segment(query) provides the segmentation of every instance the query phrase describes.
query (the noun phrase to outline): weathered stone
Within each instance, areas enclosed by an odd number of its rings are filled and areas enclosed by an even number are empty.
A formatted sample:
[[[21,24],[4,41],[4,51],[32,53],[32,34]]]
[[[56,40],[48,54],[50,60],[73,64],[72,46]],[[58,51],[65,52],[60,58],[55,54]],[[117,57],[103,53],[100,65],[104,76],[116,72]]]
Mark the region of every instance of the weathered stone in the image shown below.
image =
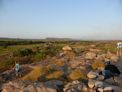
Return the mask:
[[[89,51],[92,52],[100,52],[102,50],[98,49],[94,49],[90,48]]]
[[[104,92],[114,92],[114,89],[111,87],[105,87],[104,90]]]
[[[96,89],[100,92],[104,92],[104,90],[105,89],[101,88]]]
[[[72,51],[72,48],[69,46],[65,46],[61,49],[64,51]]]
[[[2,88],[2,92],[57,92],[57,90],[55,88],[49,87],[41,83],[33,83],[29,82],[31,83],[27,83],[20,81],[16,82],[11,82],[4,84]]]
[[[51,87],[57,89],[57,90],[63,88],[64,83],[62,81],[56,80],[51,80],[46,82],[45,81],[45,85],[48,87]]]
[[[110,58],[111,61],[117,62],[119,59],[119,57],[115,55],[112,55]]]
[[[36,87],[33,86],[35,85],[28,85],[24,90],[24,92],[36,92]]]
[[[75,59],[69,62],[69,66],[72,68],[76,68],[82,66],[85,61],[82,59]]]
[[[85,59],[91,59],[91,60],[95,58],[96,58],[96,53],[90,52],[88,52],[87,54],[86,52]]]
[[[95,87],[103,87],[103,82],[99,81],[95,81]]]
[[[88,83],[89,88],[91,88],[91,89],[95,86],[95,82],[93,80],[89,80]]]
[[[87,75],[88,78],[91,79],[96,78],[98,74],[96,72],[90,71]]]
[[[76,81],[71,82],[65,85],[64,89],[62,90],[65,92],[81,92],[83,87],[83,84],[76,80]]]

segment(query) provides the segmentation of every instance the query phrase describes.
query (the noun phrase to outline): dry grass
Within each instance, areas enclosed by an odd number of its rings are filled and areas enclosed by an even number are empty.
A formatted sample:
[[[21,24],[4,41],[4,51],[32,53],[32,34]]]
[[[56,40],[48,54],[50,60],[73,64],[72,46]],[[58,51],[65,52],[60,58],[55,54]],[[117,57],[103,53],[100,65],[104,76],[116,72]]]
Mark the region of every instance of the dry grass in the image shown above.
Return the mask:
[[[69,80],[79,80],[86,79],[86,75],[85,71],[77,70],[76,70],[72,72],[71,73],[69,76]]]
[[[65,65],[65,63],[64,59],[59,59],[55,57],[53,59],[52,57],[51,63],[55,64],[56,65],[61,67]]]
[[[46,72],[47,74],[47,69],[44,67],[37,67],[35,68],[29,73],[22,78],[22,80],[24,80],[29,81],[29,80],[33,81],[37,81],[39,77],[45,74]]]
[[[62,71],[57,71],[59,70],[55,71],[52,73],[46,76],[47,81],[48,80],[53,79],[60,79],[64,74],[64,72]]]
[[[92,65],[92,68],[95,70],[101,67],[103,67],[104,69],[105,65],[104,61],[100,61],[96,60],[98,61],[94,61]]]

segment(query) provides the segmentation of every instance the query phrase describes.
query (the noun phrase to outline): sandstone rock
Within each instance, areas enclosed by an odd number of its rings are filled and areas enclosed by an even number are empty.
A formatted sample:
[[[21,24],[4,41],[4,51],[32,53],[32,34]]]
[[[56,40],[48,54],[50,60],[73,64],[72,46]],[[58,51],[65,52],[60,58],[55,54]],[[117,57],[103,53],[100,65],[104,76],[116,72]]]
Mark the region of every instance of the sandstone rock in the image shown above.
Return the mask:
[[[95,81],[95,87],[103,87],[103,85],[104,87],[103,82],[99,81]]]
[[[100,81],[103,81],[104,80],[104,76],[103,75],[99,75],[97,79]]]
[[[108,51],[106,55],[106,58],[110,59],[112,55],[113,57],[113,54],[112,53]]]
[[[104,90],[105,89],[101,88],[96,89],[100,92],[104,92]]]
[[[80,58],[81,59],[75,59],[69,62],[70,67],[72,68],[76,68],[82,66],[84,64],[85,60],[84,60]]]
[[[106,56],[105,54],[100,54],[102,55],[97,55],[96,60],[101,60],[99,61],[105,60]]]
[[[91,89],[95,86],[95,82],[93,80],[89,80],[88,83],[89,88],[91,88]]]
[[[27,92],[36,92],[36,87],[33,86],[35,85],[29,85],[22,91]]]
[[[28,83],[20,81],[16,81],[18,82],[11,82],[7,83],[2,86],[2,92],[57,92],[57,90],[55,88],[49,87],[45,85],[42,83],[30,83],[32,82]]]
[[[64,51],[72,51],[72,48],[69,46],[65,46],[61,49]]]
[[[85,59],[90,59],[91,60],[95,58],[96,57],[96,53],[90,52],[88,52],[87,54],[86,52]]]
[[[114,92],[114,89],[111,87],[105,87],[104,90],[104,92]]]
[[[90,71],[87,75],[88,78],[91,79],[96,78],[98,74],[96,72]]]
[[[19,82],[10,82],[6,84],[5,83],[2,87],[2,92],[22,92],[22,90],[24,87],[25,86],[23,82],[17,81]]]
[[[92,49],[92,48],[88,50],[91,52],[100,52],[102,50],[96,49]]]
[[[90,47],[95,48],[96,46],[97,45],[91,44]]]
[[[76,80],[76,81],[71,82],[65,85],[63,91],[66,92],[81,92],[83,87],[83,84]]]
[[[110,58],[111,61],[117,62],[119,59],[119,57],[115,55],[112,55]]]
[[[83,85],[82,91],[85,92],[89,92],[89,90],[87,86],[85,85]]]
[[[56,80],[51,80],[46,82],[45,81],[45,85],[48,87],[51,87],[57,89],[57,90],[63,88],[64,83],[62,81]]]

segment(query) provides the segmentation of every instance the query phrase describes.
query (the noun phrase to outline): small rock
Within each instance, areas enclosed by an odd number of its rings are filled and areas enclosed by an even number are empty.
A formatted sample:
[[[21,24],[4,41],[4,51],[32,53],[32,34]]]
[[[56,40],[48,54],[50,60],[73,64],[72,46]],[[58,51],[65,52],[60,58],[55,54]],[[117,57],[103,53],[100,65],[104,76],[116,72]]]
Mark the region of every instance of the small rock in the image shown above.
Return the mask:
[[[90,52],[88,52],[87,54],[86,52],[85,59],[90,59],[91,60],[95,58],[96,57],[96,53]]]
[[[103,87],[103,82],[99,81],[95,81],[95,87]]]
[[[36,92],[36,87],[33,86],[35,85],[28,85],[24,90],[24,92]]]
[[[89,80],[88,83],[89,88],[91,88],[91,89],[95,86],[95,82],[93,80]]]
[[[64,92],[81,92],[83,87],[83,84],[76,80],[76,81],[71,82],[65,85],[63,91]]]
[[[117,62],[119,59],[119,57],[115,55],[112,55],[110,59],[112,61]]]
[[[72,51],[72,48],[69,46],[65,46],[61,49],[64,51]]]
[[[100,92],[104,92],[104,89],[102,88],[98,88],[97,91]]]
[[[111,87],[105,87],[104,90],[104,92],[114,92],[114,89]]]
[[[98,74],[96,72],[90,71],[87,75],[88,78],[91,79],[96,78]]]
[[[57,90],[62,88],[63,90],[63,85],[65,84],[61,81],[57,80],[51,80],[46,82],[45,81],[45,85],[48,87],[54,88],[57,89]]]

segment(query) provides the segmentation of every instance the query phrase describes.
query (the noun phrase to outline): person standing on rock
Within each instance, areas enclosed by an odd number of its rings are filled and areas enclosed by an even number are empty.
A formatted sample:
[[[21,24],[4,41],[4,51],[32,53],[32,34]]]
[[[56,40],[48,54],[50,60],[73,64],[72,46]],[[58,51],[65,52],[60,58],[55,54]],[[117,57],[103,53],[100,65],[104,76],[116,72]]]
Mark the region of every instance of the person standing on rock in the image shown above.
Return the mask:
[[[117,56],[121,57],[122,55],[122,42],[118,42],[117,45]]]
[[[20,64],[16,62],[15,63],[15,72],[16,76],[19,76],[20,66]]]

